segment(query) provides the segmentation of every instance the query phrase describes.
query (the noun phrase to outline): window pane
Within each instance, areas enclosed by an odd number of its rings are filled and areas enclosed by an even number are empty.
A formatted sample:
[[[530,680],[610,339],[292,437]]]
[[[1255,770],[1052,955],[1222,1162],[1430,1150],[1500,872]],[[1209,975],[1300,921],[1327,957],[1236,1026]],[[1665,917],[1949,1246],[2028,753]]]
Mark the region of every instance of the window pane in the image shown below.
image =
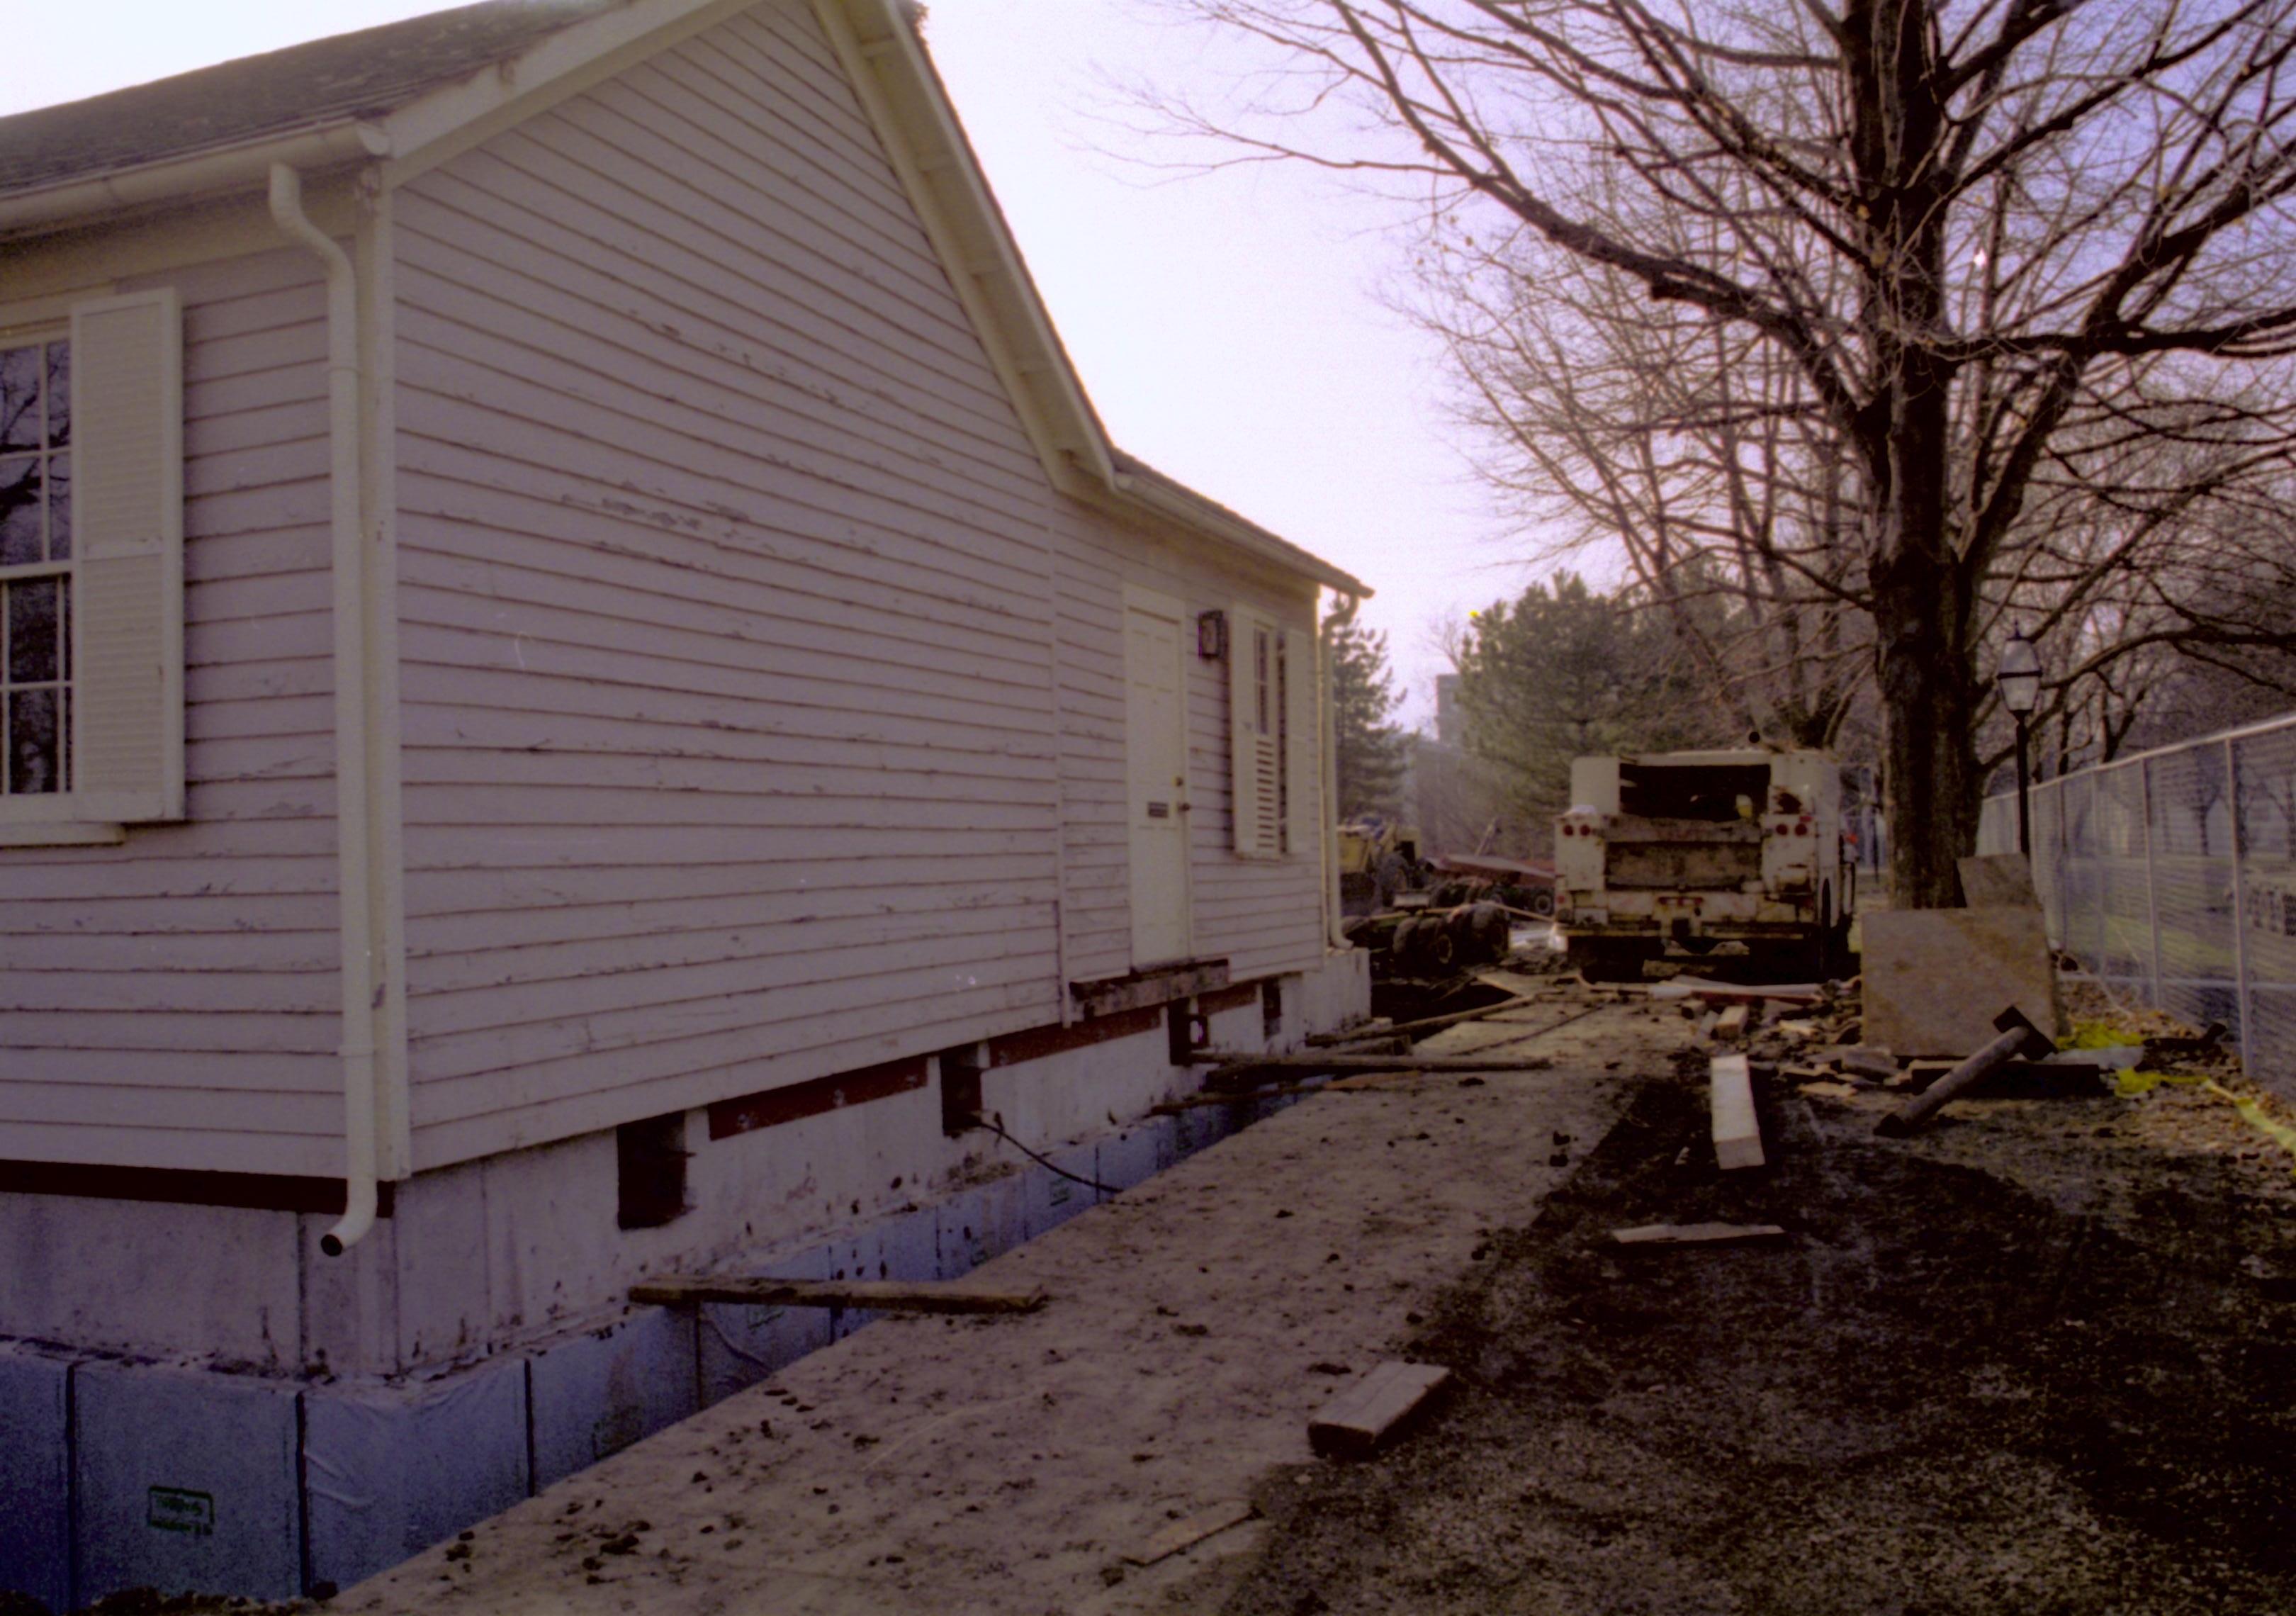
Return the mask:
[[[0,350],[0,449],[37,449],[42,446],[39,387],[43,351],[37,347]]]
[[[12,685],[58,681],[62,676],[61,647],[62,617],[62,587],[59,579],[46,578],[12,584],[6,591],[7,625],[6,682]]]
[[[49,521],[49,560],[68,560],[71,554],[70,455],[59,454],[49,458],[47,468],[47,487]]]
[[[30,563],[44,560],[41,527],[41,462],[37,457],[0,458],[0,566]]]
[[[47,347],[46,398],[45,403],[47,443],[50,447],[59,447],[70,443],[70,390],[69,345],[56,342]]]
[[[8,795],[52,793],[62,788],[61,709],[60,693],[53,689],[12,692],[8,697]]]

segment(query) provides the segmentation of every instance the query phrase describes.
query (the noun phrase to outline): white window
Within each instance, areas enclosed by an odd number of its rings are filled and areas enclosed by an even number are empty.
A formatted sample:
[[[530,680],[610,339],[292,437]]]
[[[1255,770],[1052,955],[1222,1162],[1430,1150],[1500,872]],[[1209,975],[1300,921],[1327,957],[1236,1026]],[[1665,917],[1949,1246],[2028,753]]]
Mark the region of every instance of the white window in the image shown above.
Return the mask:
[[[174,293],[163,291],[75,305],[67,323],[10,327],[0,311],[0,846],[113,839],[126,824],[182,816],[181,439],[180,315]]]
[[[1313,824],[1319,796],[1313,775],[1316,715],[1315,650],[1311,638],[1298,631],[1283,629],[1265,615],[1240,604],[1231,611],[1232,800],[1235,852],[1249,857],[1275,858],[1312,853],[1318,845]]]
[[[0,348],[0,796],[18,798],[57,795],[68,790],[70,779],[70,349],[67,336],[60,333]]]

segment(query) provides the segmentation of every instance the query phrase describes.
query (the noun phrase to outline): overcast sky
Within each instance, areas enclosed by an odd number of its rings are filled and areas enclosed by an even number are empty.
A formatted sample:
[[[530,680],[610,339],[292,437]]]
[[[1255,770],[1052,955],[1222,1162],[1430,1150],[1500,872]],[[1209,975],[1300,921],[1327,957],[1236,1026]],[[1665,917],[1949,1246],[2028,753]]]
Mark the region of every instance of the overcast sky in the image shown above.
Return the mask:
[[[1505,559],[1517,551],[1467,476],[1442,418],[1432,349],[1380,302],[1407,244],[1389,211],[1308,171],[1269,168],[1163,181],[1115,153],[1144,154],[1139,139],[1110,124],[1110,79],[1191,83],[1225,73],[1234,59],[1188,31],[1153,20],[1152,0],[932,0],[927,30],[936,58],[1084,381],[1118,443],[1163,470],[1357,574],[1378,591],[1365,619],[1388,632],[1409,719],[1430,718],[1439,624],[1521,587],[1524,574]],[[318,37],[442,9],[422,0],[95,0],[56,6],[13,1],[0,68],[0,112],[50,104]]]

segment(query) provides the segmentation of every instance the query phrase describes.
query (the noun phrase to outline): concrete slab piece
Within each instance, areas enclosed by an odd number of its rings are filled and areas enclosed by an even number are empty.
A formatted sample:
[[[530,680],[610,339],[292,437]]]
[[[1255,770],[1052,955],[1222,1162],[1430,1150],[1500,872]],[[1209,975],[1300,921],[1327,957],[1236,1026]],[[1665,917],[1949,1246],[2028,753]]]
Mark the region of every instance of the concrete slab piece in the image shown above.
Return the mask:
[[[504,1358],[421,1389],[385,1386],[317,1388],[307,1394],[304,1456],[308,1497],[311,1576],[345,1587],[529,1497],[525,1363]]]
[[[135,1587],[282,1599],[300,1593],[303,1550],[297,1472],[298,1393],[292,1386],[253,1377],[111,1363],[87,1363],[75,1369],[74,1388],[77,1598],[90,1602]]]
[[[530,1355],[529,1374],[535,1490],[539,1490],[696,1412],[699,1407],[694,1309],[650,1308],[611,1325]]]
[[[1976,909],[1872,912],[1864,917],[1864,1039],[1903,1057],[1965,1057],[1995,1038],[1993,1018],[2013,1005],[2053,1036],[2062,1031],[2053,959],[2038,909],[1994,907]]]
[[[65,1359],[0,1348],[0,1591],[28,1595],[58,1611],[74,1608],[70,1585],[70,1472],[69,1436],[70,1364]]]
[[[2038,909],[2041,906],[2028,859],[2021,853],[1965,857],[1957,861],[1965,905],[1969,908],[2013,907]]]

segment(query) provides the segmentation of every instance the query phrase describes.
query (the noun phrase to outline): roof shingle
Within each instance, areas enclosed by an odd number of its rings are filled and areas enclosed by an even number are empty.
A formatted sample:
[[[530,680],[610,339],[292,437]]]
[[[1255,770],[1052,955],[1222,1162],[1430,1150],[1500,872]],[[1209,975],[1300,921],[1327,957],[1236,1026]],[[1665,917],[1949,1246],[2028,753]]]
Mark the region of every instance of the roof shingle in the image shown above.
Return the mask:
[[[626,0],[485,0],[476,4],[234,61],[86,99],[0,119],[0,194],[33,190],[153,162],[184,158],[309,128],[377,116],[521,53],[552,32],[621,4]]]

